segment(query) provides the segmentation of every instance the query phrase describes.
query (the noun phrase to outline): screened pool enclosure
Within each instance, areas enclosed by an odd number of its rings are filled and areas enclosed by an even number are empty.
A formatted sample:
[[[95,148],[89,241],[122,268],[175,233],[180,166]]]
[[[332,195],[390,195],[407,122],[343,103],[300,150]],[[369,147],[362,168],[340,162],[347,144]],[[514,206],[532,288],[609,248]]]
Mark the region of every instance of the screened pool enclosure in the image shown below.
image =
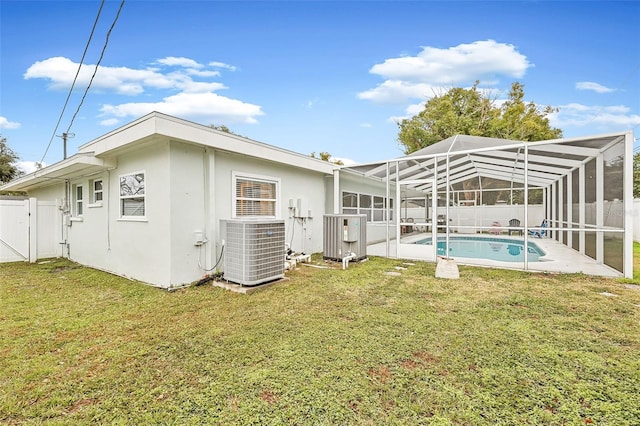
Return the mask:
[[[401,158],[340,169],[334,193],[335,212],[367,214],[368,254],[410,259],[436,260],[437,256],[455,257],[461,263],[555,272],[583,272],[588,274],[632,277],[633,260],[632,203],[632,164],[633,138],[632,131],[581,138],[528,142],[459,135],[447,139]]]

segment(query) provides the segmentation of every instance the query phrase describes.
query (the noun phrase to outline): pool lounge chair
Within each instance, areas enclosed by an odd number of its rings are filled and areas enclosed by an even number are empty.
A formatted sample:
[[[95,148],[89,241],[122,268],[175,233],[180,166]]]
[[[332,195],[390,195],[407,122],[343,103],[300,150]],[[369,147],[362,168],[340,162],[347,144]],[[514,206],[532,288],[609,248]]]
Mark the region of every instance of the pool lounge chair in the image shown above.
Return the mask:
[[[509,220],[509,224],[508,235],[510,235],[513,233],[520,234],[518,235],[523,235],[523,233],[522,229],[519,229],[521,225],[521,223],[519,219],[514,218]]]
[[[529,235],[534,236],[538,238],[541,238],[546,235],[546,229],[548,225],[547,219],[544,219],[541,224],[540,227],[542,229],[534,230],[529,230]]]

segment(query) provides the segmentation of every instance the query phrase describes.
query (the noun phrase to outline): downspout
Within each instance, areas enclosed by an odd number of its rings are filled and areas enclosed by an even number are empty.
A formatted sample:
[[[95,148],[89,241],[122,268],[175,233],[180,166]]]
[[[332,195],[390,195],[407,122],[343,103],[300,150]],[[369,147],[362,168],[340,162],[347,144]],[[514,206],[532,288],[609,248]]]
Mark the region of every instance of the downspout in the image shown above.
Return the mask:
[[[62,219],[63,223],[62,229],[63,235],[62,237],[63,241],[59,243],[62,245],[62,257],[65,257],[64,252],[66,248],[67,254],[67,259],[70,259],[70,246],[68,241],[69,235],[69,228],[71,225],[70,217],[71,213],[71,185],[69,180],[65,178],[65,189]]]
[[[341,210],[340,184],[340,171],[337,167],[333,172],[333,214],[340,214]]]

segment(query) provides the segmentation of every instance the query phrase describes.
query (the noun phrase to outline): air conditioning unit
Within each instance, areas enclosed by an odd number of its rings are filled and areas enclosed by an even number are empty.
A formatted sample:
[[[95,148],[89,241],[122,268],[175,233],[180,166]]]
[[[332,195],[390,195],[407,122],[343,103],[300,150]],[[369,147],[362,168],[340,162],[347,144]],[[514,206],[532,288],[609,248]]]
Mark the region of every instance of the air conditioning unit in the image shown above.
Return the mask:
[[[221,220],[221,234],[225,238],[224,255],[224,279],[243,285],[255,285],[274,280],[284,278],[285,256],[285,225],[283,220]]]
[[[366,224],[367,222],[366,215],[344,214],[328,214],[323,216],[323,259],[340,260],[352,253],[356,254],[355,260],[360,260],[366,258]]]

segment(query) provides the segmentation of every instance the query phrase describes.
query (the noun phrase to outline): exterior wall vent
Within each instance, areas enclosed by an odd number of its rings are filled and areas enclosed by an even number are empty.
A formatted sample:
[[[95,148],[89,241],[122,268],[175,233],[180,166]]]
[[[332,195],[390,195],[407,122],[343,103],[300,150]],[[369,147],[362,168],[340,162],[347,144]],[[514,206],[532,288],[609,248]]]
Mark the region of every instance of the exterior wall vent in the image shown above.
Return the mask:
[[[323,255],[324,259],[341,260],[352,253],[355,254],[355,260],[360,260],[367,257],[366,250],[366,215],[346,214],[328,214],[323,216]]]
[[[221,235],[225,237],[224,258],[224,279],[243,285],[255,285],[274,280],[284,278],[285,256],[285,225],[283,220],[221,220]]]

